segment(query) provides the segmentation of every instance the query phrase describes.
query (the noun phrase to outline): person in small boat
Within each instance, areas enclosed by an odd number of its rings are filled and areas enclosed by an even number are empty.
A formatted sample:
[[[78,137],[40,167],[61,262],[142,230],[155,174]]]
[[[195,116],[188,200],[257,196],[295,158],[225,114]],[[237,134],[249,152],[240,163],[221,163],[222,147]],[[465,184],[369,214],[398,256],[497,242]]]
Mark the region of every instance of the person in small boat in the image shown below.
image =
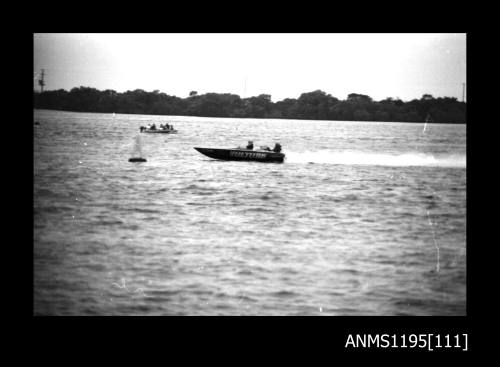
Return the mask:
[[[253,141],[248,141],[248,143],[246,147],[246,149],[251,150],[253,150]]]
[[[165,125],[165,129],[168,130],[170,130],[170,126],[167,122]]]
[[[280,143],[275,143],[275,147],[273,149],[274,152],[281,152],[281,147]]]
[[[146,127],[143,126],[140,127],[140,132],[142,133],[144,129],[145,131]]]
[[[152,130],[156,130],[156,127],[154,123],[153,124],[150,129]]]
[[[170,125],[170,130],[174,130],[174,129],[173,125]]]

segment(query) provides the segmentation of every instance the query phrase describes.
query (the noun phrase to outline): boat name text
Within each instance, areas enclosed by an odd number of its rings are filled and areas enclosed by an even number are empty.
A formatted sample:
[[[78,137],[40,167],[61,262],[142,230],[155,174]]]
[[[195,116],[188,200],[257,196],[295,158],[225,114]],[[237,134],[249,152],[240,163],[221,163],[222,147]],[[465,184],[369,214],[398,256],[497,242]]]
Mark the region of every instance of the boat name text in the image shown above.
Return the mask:
[[[250,152],[236,152],[230,151],[232,152],[229,152],[231,157],[249,158],[253,158],[264,159],[266,156],[266,154],[264,153]]]

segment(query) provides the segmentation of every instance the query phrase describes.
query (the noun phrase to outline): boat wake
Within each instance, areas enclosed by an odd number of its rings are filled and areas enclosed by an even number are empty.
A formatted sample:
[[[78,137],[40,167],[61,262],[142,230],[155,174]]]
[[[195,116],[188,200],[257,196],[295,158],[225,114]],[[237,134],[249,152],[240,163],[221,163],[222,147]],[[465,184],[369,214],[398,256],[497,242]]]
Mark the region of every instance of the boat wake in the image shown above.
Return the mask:
[[[445,167],[466,168],[466,156],[457,154],[453,155],[437,155],[422,153],[410,153],[398,154],[373,153],[350,151],[340,151],[340,152],[325,150],[315,151],[296,152],[286,151],[286,163],[307,163],[330,164],[353,165],[369,165],[392,166],[426,166]]]

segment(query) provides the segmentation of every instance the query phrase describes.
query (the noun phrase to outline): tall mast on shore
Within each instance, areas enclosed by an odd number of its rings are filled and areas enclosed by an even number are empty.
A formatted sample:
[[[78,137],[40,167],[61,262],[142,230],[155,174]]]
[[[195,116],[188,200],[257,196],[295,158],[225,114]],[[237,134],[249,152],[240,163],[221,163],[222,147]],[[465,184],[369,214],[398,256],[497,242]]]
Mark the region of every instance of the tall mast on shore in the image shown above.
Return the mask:
[[[44,69],[42,69],[41,72],[41,77],[38,82],[41,88],[41,93],[43,93],[43,88],[45,84],[44,79]]]
[[[462,97],[462,102],[464,102],[465,96],[465,83],[462,83],[463,88]]]

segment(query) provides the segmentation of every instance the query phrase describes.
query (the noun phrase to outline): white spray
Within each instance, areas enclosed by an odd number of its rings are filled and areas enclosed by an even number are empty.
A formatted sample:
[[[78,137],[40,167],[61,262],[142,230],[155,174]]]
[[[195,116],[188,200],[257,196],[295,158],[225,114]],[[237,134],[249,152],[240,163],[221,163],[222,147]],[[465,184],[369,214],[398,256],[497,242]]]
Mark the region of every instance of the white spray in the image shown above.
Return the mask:
[[[431,154],[412,152],[400,154],[379,153],[375,153],[356,151],[340,151],[321,150],[317,151],[308,151],[300,152],[286,151],[286,159],[287,163],[307,163],[328,164],[351,165],[368,165],[391,166],[425,166],[446,167],[465,168],[466,164],[465,155],[452,154],[452,155],[435,156]]]

